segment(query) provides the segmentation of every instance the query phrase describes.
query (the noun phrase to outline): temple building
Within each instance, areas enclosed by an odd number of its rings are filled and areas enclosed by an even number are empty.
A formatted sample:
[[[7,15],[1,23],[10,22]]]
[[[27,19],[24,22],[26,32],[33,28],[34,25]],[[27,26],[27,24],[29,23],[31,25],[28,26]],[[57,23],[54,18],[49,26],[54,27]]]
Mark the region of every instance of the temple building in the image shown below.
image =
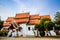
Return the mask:
[[[8,17],[7,20],[6,19],[3,25],[4,27],[2,28],[7,28],[7,30],[10,26],[10,24],[9,23],[14,20],[16,21],[17,24],[18,22],[19,27],[22,27],[22,31],[24,34],[24,35],[28,34],[26,35],[30,34],[27,32],[32,31],[29,33],[34,35],[32,32],[34,28],[35,24],[39,24],[40,20],[40,19],[45,18],[50,18],[50,15],[45,15],[41,16],[38,14],[32,15],[31,16],[29,12],[24,12],[26,13],[19,13],[14,16],[16,17]]]
[[[8,29],[10,26],[10,22],[14,20],[14,17],[8,17],[7,20],[4,21],[3,26],[5,27],[2,27]]]

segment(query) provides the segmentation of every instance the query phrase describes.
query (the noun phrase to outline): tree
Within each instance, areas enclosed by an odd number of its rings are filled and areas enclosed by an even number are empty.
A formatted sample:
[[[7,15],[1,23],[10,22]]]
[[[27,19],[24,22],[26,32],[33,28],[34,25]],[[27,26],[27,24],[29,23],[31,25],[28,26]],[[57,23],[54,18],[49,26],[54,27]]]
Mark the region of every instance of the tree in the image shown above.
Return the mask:
[[[40,28],[43,27],[44,27],[44,22],[47,21],[51,21],[51,19],[47,18],[42,18],[44,19],[40,19],[40,24],[39,22]]]
[[[56,12],[55,19],[55,21],[54,21],[56,25],[55,26],[59,27],[58,30],[60,27],[60,12]]]
[[[52,21],[48,18],[42,18],[44,19],[40,19],[40,23],[37,25],[35,25],[35,29],[37,30],[37,34],[38,36],[38,31],[44,31],[45,30],[44,26],[44,22],[47,21]]]
[[[60,12],[56,12],[55,19],[56,21],[60,21]]]
[[[44,24],[45,29],[50,30],[52,30],[55,24],[51,21],[45,21]]]
[[[55,19],[55,23],[58,25],[60,25],[60,13],[58,12],[56,12]]]
[[[47,18],[43,18],[42,20],[41,18],[39,25],[40,25],[40,29],[43,31],[47,30],[45,31],[48,32],[48,29],[44,27],[45,22],[47,21],[51,21],[51,19]],[[47,25],[47,27],[48,27],[48,26]]]
[[[3,26],[3,22],[5,21],[0,21],[0,31]]]

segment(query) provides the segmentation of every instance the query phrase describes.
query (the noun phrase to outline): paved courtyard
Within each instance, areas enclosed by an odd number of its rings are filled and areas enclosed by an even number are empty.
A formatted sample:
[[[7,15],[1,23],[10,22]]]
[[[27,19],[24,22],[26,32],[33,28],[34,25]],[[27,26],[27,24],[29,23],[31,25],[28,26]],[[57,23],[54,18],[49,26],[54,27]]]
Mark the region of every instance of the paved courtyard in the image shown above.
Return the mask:
[[[13,38],[5,38],[7,37],[1,38],[0,36],[0,40],[60,40],[60,38],[56,38],[50,37],[42,37],[38,38],[34,37],[33,38],[25,37]]]

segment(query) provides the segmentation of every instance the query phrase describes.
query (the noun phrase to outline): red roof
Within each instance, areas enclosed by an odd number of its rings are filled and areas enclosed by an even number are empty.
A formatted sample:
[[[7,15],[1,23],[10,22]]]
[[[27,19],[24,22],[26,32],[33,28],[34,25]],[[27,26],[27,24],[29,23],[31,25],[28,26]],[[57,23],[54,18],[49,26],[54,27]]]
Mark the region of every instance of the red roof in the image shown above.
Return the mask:
[[[10,26],[10,22],[4,22],[3,24],[4,28],[6,25],[6,27]]]
[[[15,18],[28,18],[29,16],[29,12],[25,12],[27,13],[22,13],[16,14]]]
[[[40,18],[39,14],[35,14],[37,15],[32,15],[31,14],[30,19],[40,19]]]
[[[13,21],[14,21],[14,17],[8,17],[7,19],[3,24],[4,28],[6,26],[10,26],[10,22]]]
[[[36,19],[34,20],[29,20],[29,23],[27,24],[34,24],[32,25],[36,24],[39,24],[40,20]]]
[[[50,20],[50,15],[44,15],[39,17],[42,19],[43,18],[49,18]]]
[[[8,17],[6,21],[9,22],[14,21],[14,17]]]
[[[30,20],[27,18],[23,19],[16,19],[14,20],[18,23],[26,23]]]
[[[7,22],[2,25],[5,26],[9,26],[10,24],[8,23],[14,20],[18,23],[22,23],[35,24],[39,24],[41,18],[49,18],[50,20],[50,15],[39,16],[38,14],[34,15],[31,15],[30,17],[29,12],[24,12],[26,13],[22,13],[16,14],[15,18],[13,17],[7,17],[9,18],[5,21]]]

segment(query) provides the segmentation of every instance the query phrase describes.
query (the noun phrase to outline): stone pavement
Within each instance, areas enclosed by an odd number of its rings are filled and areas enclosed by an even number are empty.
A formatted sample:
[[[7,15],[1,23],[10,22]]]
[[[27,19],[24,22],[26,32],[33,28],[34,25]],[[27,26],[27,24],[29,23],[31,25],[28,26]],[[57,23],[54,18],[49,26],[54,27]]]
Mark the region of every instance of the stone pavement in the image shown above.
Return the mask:
[[[38,38],[34,37],[22,37],[16,38],[12,38],[8,37],[10,38],[5,37],[1,38],[0,36],[0,40],[60,40],[60,38],[56,38],[50,37],[42,37]]]

